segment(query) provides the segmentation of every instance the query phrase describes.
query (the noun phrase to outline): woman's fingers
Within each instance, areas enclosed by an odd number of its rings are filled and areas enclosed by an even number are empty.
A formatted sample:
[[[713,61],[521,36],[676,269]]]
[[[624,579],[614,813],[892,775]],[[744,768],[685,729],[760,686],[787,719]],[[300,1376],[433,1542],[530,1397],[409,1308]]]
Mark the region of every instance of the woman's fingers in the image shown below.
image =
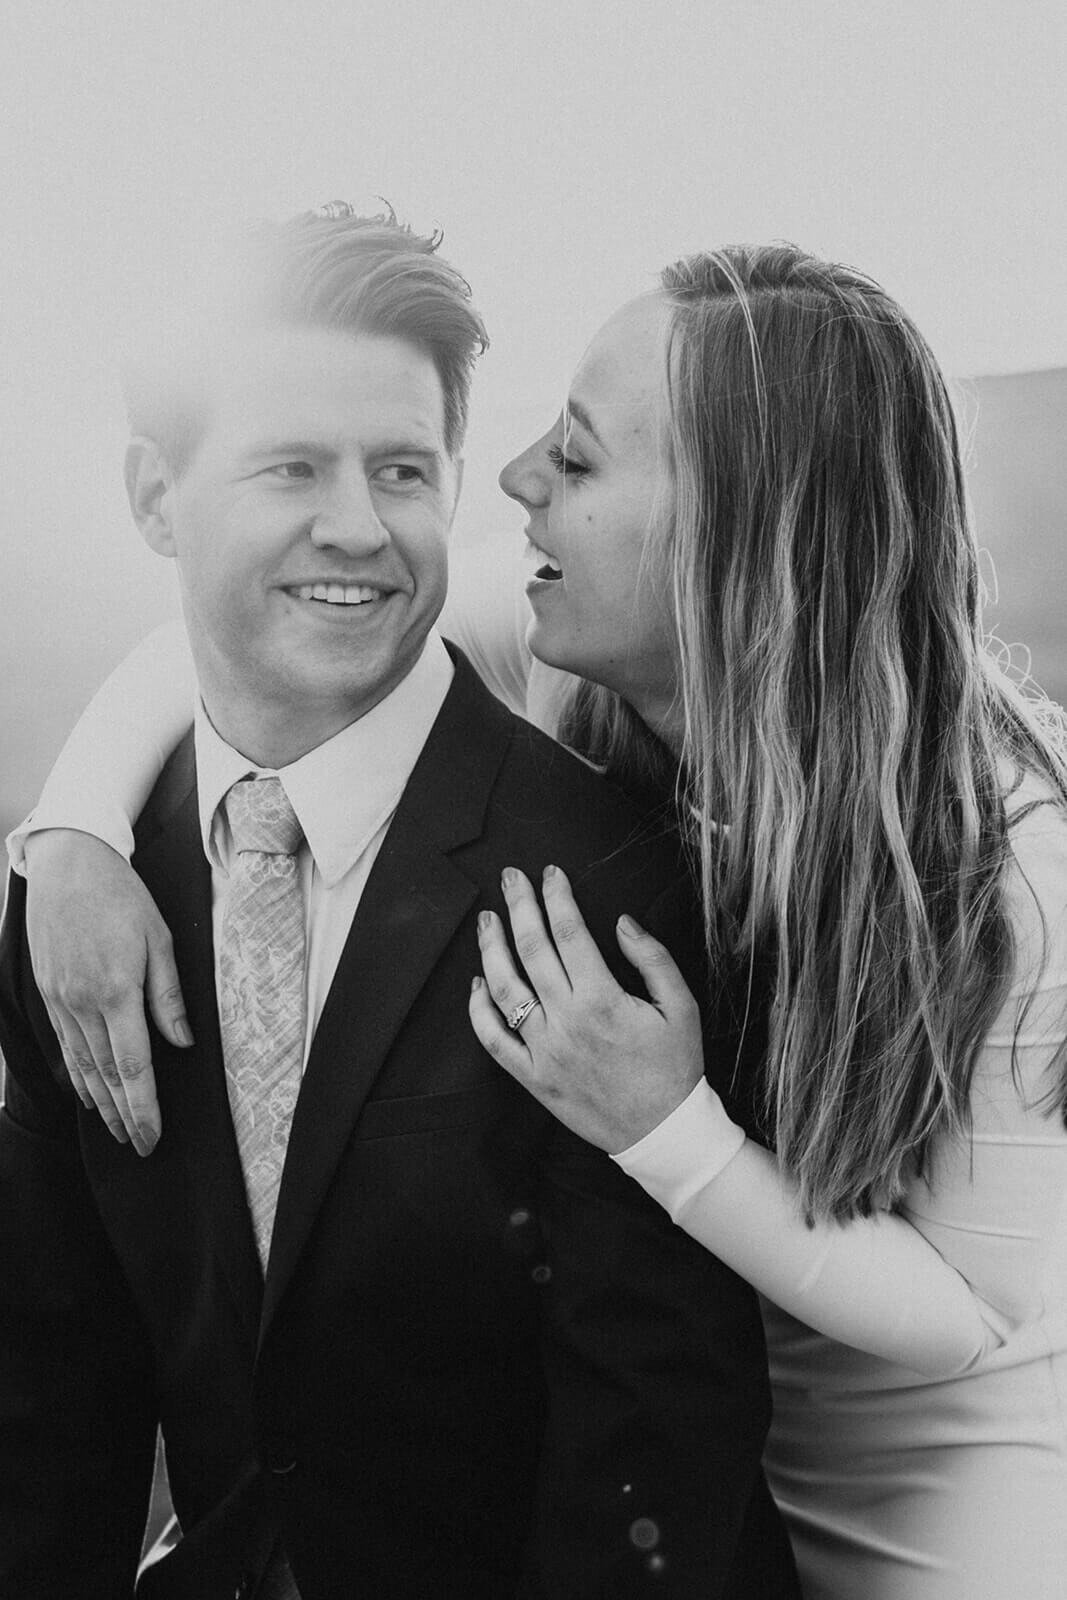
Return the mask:
[[[622,989],[602,960],[577,909],[566,876],[558,871],[545,875],[547,927],[527,878],[513,870],[505,881],[510,917],[526,971],[522,972],[509,946],[501,919],[486,910],[479,917],[479,937],[485,981],[475,980],[468,1007],[476,1035],[489,1054],[559,1119],[582,1138],[612,1153],[626,1148],[661,1122],[685,1097],[702,1074],[700,1010],[665,947],[628,918],[619,918],[618,939],[625,956],[642,976],[651,1003]],[[540,1002],[526,1017],[515,1010],[534,997]],[[508,1017],[520,1020],[517,1029],[508,1029]]]
[[[74,1055],[69,1050],[65,1035],[64,1022],[47,997],[42,994],[42,1001],[61,1051],[65,1073],[79,1099],[87,1110],[93,1110],[95,1104]],[[62,1078],[57,1074],[61,1083]]]
[[[617,922],[617,938],[622,953],[641,975],[651,1000],[669,1019],[685,1013],[699,1014],[699,1008],[670,952],[631,917],[624,914]]]
[[[512,1032],[507,1029],[499,1008],[492,997],[487,980],[476,976],[472,983],[469,1005],[469,1014],[473,1029],[479,1041],[494,1060],[512,1075],[524,1083],[528,1081],[531,1058],[519,1032]]]
[[[507,905],[514,946],[523,970],[537,995],[546,1002],[556,997],[563,1000],[570,992],[570,982],[548,929],[530,880],[518,869],[507,867],[502,874],[502,887]]]
[[[139,989],[122,1001],[115,1000],[102,1011],[83,1004],[76,1010],[48,998],[44,1002],[62,1051],[68,1078],[85,1107],[98,1110],[113,1136],[121,1143],[132,1142],[139,1155],[148,1155],[158,1141],[161,1127],[148,1035]]]
[[[478,934],[483,970],[488,993],[504,1020],[514,1014],[517,1008],[538,997],[528,981],[517,970],[511,954],[500,918],[490,911],[482,911],[478,920]],[[541,1009],[538,1005],[521,1025],[526,1029],[532,1020],[543,1020]]]
[[[186,1016],[184,1001],[176,967],[171,936],[161,917],[157,917],[156,924],[149,927],[146,936],[146,970],[145,989],[147,1005],[160,1032],[174,1045],[188,1048],[194,1041]]]
[[[122,1113],[98,1067],[96,1056],[78,1018],[68,1012],[57,1011],[54,1015],[54,1024],[71,1081],[84,1104],[97,1110],[112,1136],[121,1144],[130,1143],[130,1137]],[[128,1111],[123,1101],[122,1110]]]
[[[141,1097],[136,1085],[146,1066],[150,1068],[147,1057],[140,1052],[126,1054],[121,1041],[117,1047],[109,1028],[108,1017],[102,1015],[95,1017],[80,1017],[76,1019],[93,1065],[85,1069],[87,1082],[99,1108],[104,1093],[108,1096],[127,1136],[139,1155],[148,1155],[155,1142],[155,1133],[147,1138],[142,1129],[137,1103]]]
[[[618,987],[580,912],[567,876],[562,869],[550,864],[545,867],[543,875],[544,905],[556,952],[573,988],[594,985],[614,989]]]
[[[162,1032],[176,1045],[190,1044],[169,932],[140,879],[123,858],[100,840],[72,830],[47,830],[31,836],[27,844],[27,933],[35,978],[58,1036],[70,1079],[84,1104],[97,1107],[115,1138],[131,1138],[140,1154],[147,1154],[160,1135],[160,1122],[145,1009],[146,1001]]]
[[[155,1147],[161,1133],[161,1121],[152,1062],[150,1043],[141,996],[135,993],[124,1005],[116,1007],[102,1017],[102,1035],[90,1040],[102,1075],[109,1088],[123,1122],[139,1154],[146,1155]]]

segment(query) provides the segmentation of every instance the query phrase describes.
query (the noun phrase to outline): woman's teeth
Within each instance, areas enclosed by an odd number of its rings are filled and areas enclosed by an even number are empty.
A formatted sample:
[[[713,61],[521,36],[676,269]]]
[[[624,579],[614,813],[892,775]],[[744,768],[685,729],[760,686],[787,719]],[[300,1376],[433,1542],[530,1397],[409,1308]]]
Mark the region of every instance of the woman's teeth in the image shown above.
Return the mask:
[[[330,604],[339,604],[354,605],[366,603],[380,598],[381,591],[371,587],[362,585],[343,585],[335,583],[318,583],[301,586],[294,591],[299,599],[323,601]]]
[[[559,579],[561,575],[561,564],[557,559],[531,544],[531,551],[537,564],[536,577],[543,579]]]

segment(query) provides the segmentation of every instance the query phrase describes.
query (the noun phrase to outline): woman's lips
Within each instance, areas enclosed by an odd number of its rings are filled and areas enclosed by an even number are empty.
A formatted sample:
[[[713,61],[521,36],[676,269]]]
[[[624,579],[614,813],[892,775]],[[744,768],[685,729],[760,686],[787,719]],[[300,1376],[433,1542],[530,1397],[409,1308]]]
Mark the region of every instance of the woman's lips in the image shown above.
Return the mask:
[[[529,551],[537,565],[535,571],[536,577],[543,581],[558,581],[562,576],[561,565],[559,560],[530,541]]]

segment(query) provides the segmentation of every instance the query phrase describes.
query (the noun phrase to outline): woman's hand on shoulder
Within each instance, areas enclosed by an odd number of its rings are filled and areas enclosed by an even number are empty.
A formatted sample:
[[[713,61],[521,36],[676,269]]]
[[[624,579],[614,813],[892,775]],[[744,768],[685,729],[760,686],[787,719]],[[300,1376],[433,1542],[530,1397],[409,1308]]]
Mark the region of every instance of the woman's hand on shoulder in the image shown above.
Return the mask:
[[[700,1010],[667,949],[628,917],[620,918],[616,929],[620,950],[641,976],[650,999],[646,1001],[628,993],[615,980],[587,928],[564,872],[550,865],[543,876],[543,912],[530,881],[517,869],[505,869],[503,880],[516,963],[500,918],[485,910],[478,921],[484,979],[475,978],[470,999],[471,1022],[485,1050],[560,1120],[589,1142],[615,1155],[645,1136],[685,1099],[703,1074]]]
[[[146,1004],[161,1033],[176,1046],[192,1044],[168,930],[142,881],[124,858],[91,834],[56,828],[31,835],[26,844],[27,934],[34,976],[60,1044],[70,1081],[86,1108],[96,1108],[118,1142],[132,1141],[139,1154],[148,1155],[160,1136],[161,1126],[146,1018]]]

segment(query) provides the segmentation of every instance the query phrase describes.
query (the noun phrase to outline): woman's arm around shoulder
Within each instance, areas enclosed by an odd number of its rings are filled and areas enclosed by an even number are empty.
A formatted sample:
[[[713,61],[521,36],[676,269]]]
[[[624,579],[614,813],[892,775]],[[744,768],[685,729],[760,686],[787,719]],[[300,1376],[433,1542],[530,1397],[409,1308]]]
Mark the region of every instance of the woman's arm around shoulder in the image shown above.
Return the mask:
[[[60,752],[31,815],[8,837],[9,856],[16,871],[24,869],[26,840],[36,833],[57,827],[95,835],[128,859],[133,847],[132,827],[167,759],[192,722],[196,680],[184,628],[175,621],[156,629],[119,664],[89,702]]]

